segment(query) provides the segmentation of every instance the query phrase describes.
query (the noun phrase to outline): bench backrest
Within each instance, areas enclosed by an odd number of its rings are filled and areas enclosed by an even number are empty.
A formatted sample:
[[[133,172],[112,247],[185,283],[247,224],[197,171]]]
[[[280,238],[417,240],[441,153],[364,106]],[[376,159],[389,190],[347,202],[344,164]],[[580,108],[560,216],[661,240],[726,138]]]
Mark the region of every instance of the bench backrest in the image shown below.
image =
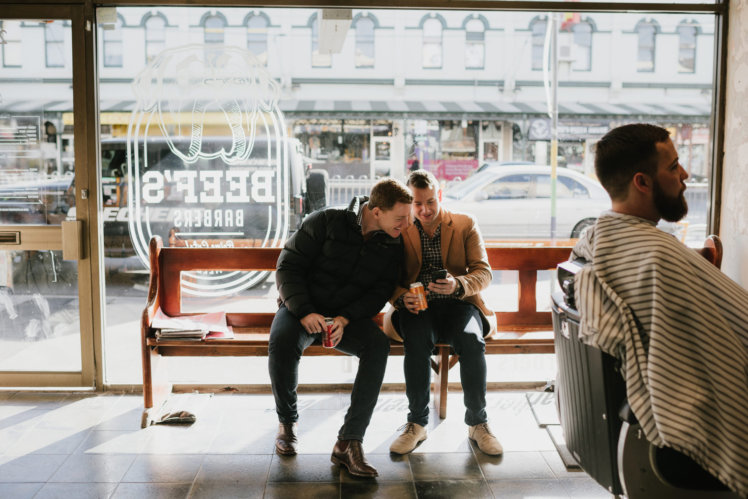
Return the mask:
[[[151,279],[148,310],[151,317],[159,305],[168,316],[190,315],[182,313],[180,276],[181,272],[218,270],[237,271],[274,271],[281,248],[184,248],[164,247],[160,237],[155,236],[150,243]],[[514,312],[496,312],[499,331],[515,331],[548,330],[552,323],[551,312],[537,311],[536,296],[537,271],[555,269],[557,264],[568,259],[571,248],[568,244],[564,246],[510,247],[488,247],[487,252],[492,270],[514,270],[519,272],[518,310]],[[228,313],[227,318],[230,325],[245,327],[270,325],[274,313]]]

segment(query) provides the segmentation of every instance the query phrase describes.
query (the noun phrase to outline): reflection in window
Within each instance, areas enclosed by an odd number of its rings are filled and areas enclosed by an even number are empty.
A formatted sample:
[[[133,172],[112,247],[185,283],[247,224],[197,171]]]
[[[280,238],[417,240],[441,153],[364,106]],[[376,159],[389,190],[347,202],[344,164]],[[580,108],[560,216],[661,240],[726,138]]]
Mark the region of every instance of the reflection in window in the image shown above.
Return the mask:
[[[591,71],[592,30],[592,26],[590,22],[583,21],[573,25],[572,29],[573,35],[573,42],[574,46],[573,53],[574,59],[572,65],[572,70],[583,71]]]
[[[698,28],[696,24],[692,22],[691,23],[683,22],[677,27],[677,31],[679,39],[678,68],[680,73],[695,73],[696,42],[697,32]]]
[[[423,24],[423,55],[422,68],[441,68],[443,55],[442,50],[442,31],[443,27],[441,21],[433,17],[426,20]]]
[[[543,58],[544,48],[547,26],[547,18],[536,18],[531,23],[530,27],[532,39],[532,70],[543,70]]]
[[[226,21],[222,16],[212,15],[205,18],[204,25],[204,44],[224,44],[224,30],[226,25]]]
[[[146,62],[149,62],[165,49],[166,37],[166,19],[160,15],[151,15],[145,22],[145,42]]]
[[[64,29],[61,21],[52,21],[44,23],[46,67],[64,67],[65,63],[64,46]]]
[[[3,36],[5,42],[2,46],[3,67],[21,67],[22,63],[21,42],[22,38],[21,33],[21,21],[0,21],[0,30],[4,31]]]
[[[123,67],[123,43],[122,18],[118,16],[114,29],[105,29],[102,31],[103,47],[103,63],[105,67]]]
[[[247,21],[247,49],[251,52],[258,58],[262,65],[266,66],[268,58],[268,20],[265,16],[252,14]]]
[[[466,69],[483,69],[485,62],[485,27],[483,22],[478,19],[473,18],[465,24],[466,36],[466,41],[465,64]]]
[[[374,67],[375,52],[374,22],[371,18],[362,16],[356,21],[355,28],[356,37],[355,60],[355,66],[360,68],[369,67]]]
[[[637,24],[636,31],[638,39],[637,68],[637,72],[650,72],[654,71],[655,59],[655,38],[657,30],[656,24],[651,21],[642,21]]]
[[[314,14],[310,20],[310,23],[312,31],[311,35],[312,61],[312,67],[331,67],[332,61],[332,57],[330,53],[322,54],[319,50],[319,26],[320,20],[318,15]]]

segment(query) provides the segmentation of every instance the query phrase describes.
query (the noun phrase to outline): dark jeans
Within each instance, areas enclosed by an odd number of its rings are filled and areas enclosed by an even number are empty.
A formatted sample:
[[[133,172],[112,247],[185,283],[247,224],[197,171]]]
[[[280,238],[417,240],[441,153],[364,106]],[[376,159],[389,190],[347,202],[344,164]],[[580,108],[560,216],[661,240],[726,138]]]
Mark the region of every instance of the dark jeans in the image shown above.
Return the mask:
[[[430,359],[436,342],[448,342],[459,356],[460,372],[466,410],[464,422],[470,426],[487,422],[486,405],[486,376],[485,343],[483,336],[483,325],[479,310],[473,305],[462,300],[445,299],[429,301],[427,310],[414,314],[402,309],[398,313],[400,334],[404,341],[405,358],[404,369],[409,409],[408,421],[424,426],[428,423],[431,375]]]
[[[370,318],[351,321],[345,329],[344,334],[336,349],[359,358],[359,365],[351,396],[351,403],[337,437],[346,440],[350,439],[362,441],[376,404],[383,379],[390,348],[390,340]],[[281,423],[292,423],[298,420],[297,402],[298,366],[303,351],[314,342],[321,343],[321,333],[310,335],[305,331],[300,321],[282,305],[275,316],[271,326],[269,345],[269,370],[278,417]]]

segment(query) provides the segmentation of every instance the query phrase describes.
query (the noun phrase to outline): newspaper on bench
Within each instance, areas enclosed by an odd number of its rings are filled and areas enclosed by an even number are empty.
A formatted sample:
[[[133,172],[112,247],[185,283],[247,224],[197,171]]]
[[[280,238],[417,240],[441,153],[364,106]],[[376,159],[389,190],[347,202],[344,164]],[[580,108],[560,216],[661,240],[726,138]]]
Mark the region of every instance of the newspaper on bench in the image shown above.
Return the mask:
[[[227,323],[225,312],[217,312],[185,316],[173,317],[168,316],[159,308],[153,318],[151,327],[157,330],[156,337],[160,339],[194,339],[199,340],[204,339],[208,340],[213,339],[229,339],[234,337],[233,330]]]

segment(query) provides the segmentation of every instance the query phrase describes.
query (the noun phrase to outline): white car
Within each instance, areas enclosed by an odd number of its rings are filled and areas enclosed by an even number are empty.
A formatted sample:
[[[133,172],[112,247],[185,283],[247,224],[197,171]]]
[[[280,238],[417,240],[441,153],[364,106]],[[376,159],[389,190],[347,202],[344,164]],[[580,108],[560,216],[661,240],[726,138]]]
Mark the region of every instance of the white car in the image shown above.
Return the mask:
[[[476,218],[484,239],[548,239],[551,235],[551,167],[536,165],[492,165],[449,187],[443,192],[443,205],[449,210],[471,214]],[[564,168],[557,168],[556,201],[556,239],[578,238],[583,229],[593,224],[602,211],[610,209],[611,205],[609,195],[598,182],[580,173]]]

